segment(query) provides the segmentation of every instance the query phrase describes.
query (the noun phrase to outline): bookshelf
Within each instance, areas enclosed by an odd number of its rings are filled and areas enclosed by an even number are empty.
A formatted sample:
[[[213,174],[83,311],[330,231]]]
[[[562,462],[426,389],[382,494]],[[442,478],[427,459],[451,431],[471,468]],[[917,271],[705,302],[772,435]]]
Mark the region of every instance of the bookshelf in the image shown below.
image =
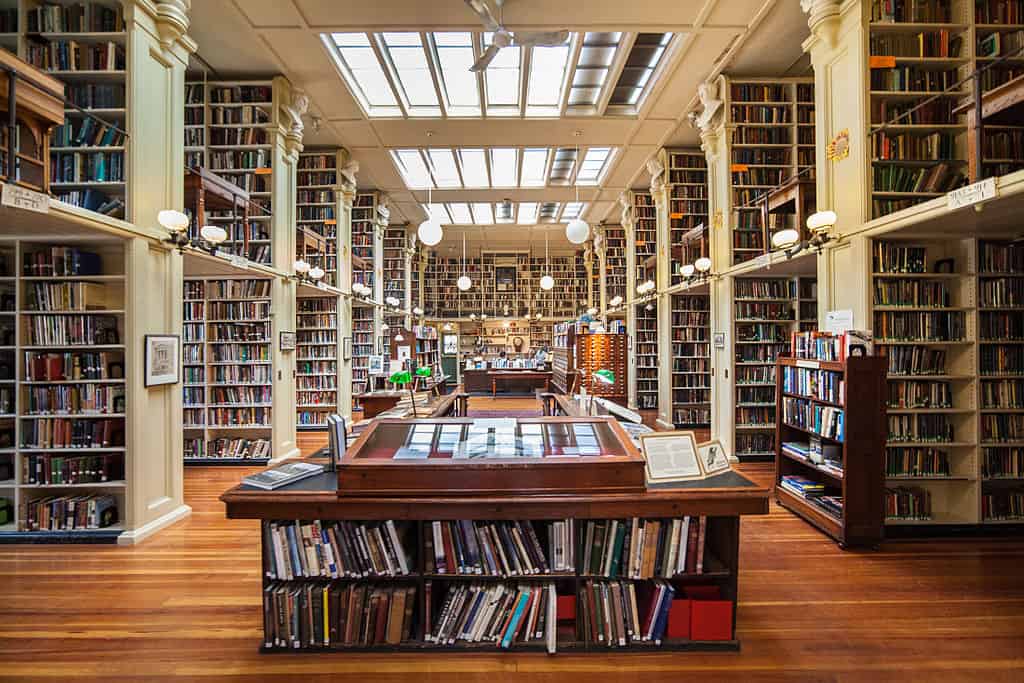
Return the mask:
[[[644,410],[656,410],[658,403],[658,372],[657,309],[655,304],[636,304],[636,334],[635,343],[637,408]],[[651,310],[647,310],[647,306],[651,306]]]
[[[324,282],[337,287],[338,266],[337,255],[337,207],[334,187],[338,186],[337,173],[338,150],[309,150],[300,154],[296,174],[296,228],[309,230],[324,238],[326,245],[326,253],[314,255],[296,254],[313,266],[319,266],[325,270]]]
[[[628,284],[633,289],[648,278],[654,279],[653,268],[646,268],[645,263],[657,254],[657,211],[653,197],[650,192],[631,190],[630,194],[634,223],[635,260],[636,266],[636,282]],[[610,299],[615,294],[609,294]],[[609,271],[613,266],[609,265]]]
[[[420,390],[428,389],[442,382],[444,374],[441,365],[441,340],[436,327],[421,324],[413,326],[413,334],[415,338],[415,359],[418,367],[430,367],[433,375],[427,380],[419,385]]]
[[[669,219],[672,257],[670,261],[673,265],[670,282],[673,286],[683,281],[682,273],[678,271],[679,265],[694,262],[682,255],[686,235],[699,226],[708,226],[708,200],[706,156],[702,150],[667,149],[667,186],[669,201]]]
[[[873,319],[876,354],[886,356],[888,364],[888,440],[886,444],[887,526],[976,524],[978,520],[978,352],[975,347],[976,291],[974,241],[969,239],[886,239],[873,242],[871,264],[873,276]]]
[[[358,192],[353,203],[351,223],[351,246],[353,255],[362,259],[365,265],[361,268],[354,260],[353,265],[353,282],[359,282],[375,291],[376,276],[374,268],[375,248],[375,231],[380,213],[381,206],[377,192]]]
[[[271,456],[273,373],[273,343],[269,279],[185,278],[183,320],[184,464],[255,464],[268,462]]]
[[[604,280],[606,295],[606,302],[617,296],[621,296],[624,301],[627,297],[626,266],[626,259],[625,250],[626,246],[624,229],[620,226],[604,226],[604,232],[606,269],[604,275]]]
[[[190,167],[201,166],[248,192],[250,200],[247,220],[234,210],[210,211],[201,219],[192,215],[189,231],[191,238],[198,238],[200,228],[206,223],[219,225],[228,232],[228,239],[219,248],[225,252],[239,255],[258,263],[270,264],[272,260],[272,242],[270,232],[272,206],[273,158],[270,134],[276,118],[274,112],[275,95],[272,81],[190,81],[186,83],[185,112],[185,164]]]
[[[980,519],[984,525],[1024,521],[1024,365],[1024,244],[978,239],[978,360],[981,503]]]
[[[552,385],[564,394],[570,394],[577,390],[578,373],[576,369],[576,340],[577,334],[582,334],[586,328],[585,324],[569,321],[554,324],[552,331]]]
[[[671,296],[672,312],[672,419],[675,427],[702,427],[711,425],[711,365],[709,296],[705,294],[681,294]]]
[[[986,67],[1000,57],[1020,48],[1024,43],[1024,16],[1019,3],[1002,3],[995,0],[978,0],[974,6],[974,39],[971,65],[975,69]],[[1024,168],[1024,127],[1017,121],[986,122],[982,142],[983,148],[982,167],[979,171],[979,178],[1005,175]],[[982,94],[986,93],[1024,74],[1024,56],[1018,55],[997,66],[992,67],[982,75]]]
[[[374,312],[373,307],[354,301],[352,305],[352,336],[353,340],[352,355],[352,395],[368,392],[369,382],[369,356],[373,355],[375,347]]]
[[[769,226],[765,225],[762,204],[771,190],[802,173],[801,179],[813,181],[815,158],[814,134],[815,128],[814,87],[813,78],[743,79],[721,76],[720,96],[724,99],[726,128],[731,132],[726,137],[730,177],[730,207],[732,263],[737,264],[756,258],[770,250]]]
[[[383,271],[384,297],[392,296],[400,300],[404,309],[406,300],[406,257],[405,253],[407,241],[406,229],[401,226],[392,226],[385,229],[383,245]],[[404,323],[404,315],[386,314],[383,321],[391,327],[401,327]],[[385,343],[389,339],[389,335],[384,334]]]
[[[734,307],[735,451],[740,460],[762,460],[774,457],[776,423],[775,402],[775,366],[777,358],[786,353],[791,333],[816,324],[816,317],[803,319],[813,300],[802,300],[800,294],[814,292],[813,278],[787,276],[783,277],[736,277],[734,283]]]
[[[809,358],[780,357],[776,365],[776,385],[775,492],[778,502],[837,541],[841,547],[876,546],[883,538],[883,495],[884,483],[882,471],[886,417],[886,359],[877,356],[851,357],[842,362],[820,360],[811,353]]]
[[[27,240],[0,244],[0,473],[0,497],[11,502],[15,519],[0,527],[0,540],[13,542],[36,540],[71,542],[92,542],[115,539],[122,533],[131,495],[127,474],[132,454],[126,449],[127,391],[124,336],[127,296],[124,246],[115,240],[55,245]],[[75,524],[70,526],[64,516],[73,497],[80,501]]]
[[[869,90],[870,124],[877,125],[917,107],[922,101],[947,88],[968,75],[972,67],[973,37],[970,5],[965,1],[941,0],[910,4],[891,4],[873,0],[868,9]],[[966,124],[953,111],[959,98],[970,89],[966,86],[963,92],[954,91],[943,95],[872,136],[870,141],[872,217],[876,218],[942,195],[966,181]]]
[[[126,52],[127,40],[123,12],[120,2],[103,2],[46,4],[22,3],[18,25],[22,39],[8,31],[1,45],[15,52],[27,62],[65,82],[67,98],[120,129],[96,122],[72,107],[65,108],[65,123],[50,132],[51,191],[59,200],[103,214],[123,219],[127,214],[126,189],[129,173],[126,162],[127,139],[123,132],[128,128],[126,89],[129,65]]]
[[[327,415],[338,412],[339,396],[337,358],[338,348],[338,297],[299,297],[297,301],[296,348],[296,425],[299,430],[314,430],[327,429]]]

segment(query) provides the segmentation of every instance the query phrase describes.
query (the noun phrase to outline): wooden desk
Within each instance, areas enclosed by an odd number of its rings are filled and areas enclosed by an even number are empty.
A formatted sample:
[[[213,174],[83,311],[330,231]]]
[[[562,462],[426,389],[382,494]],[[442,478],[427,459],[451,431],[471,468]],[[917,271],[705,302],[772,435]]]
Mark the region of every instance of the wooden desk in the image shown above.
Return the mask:
[[[355,396],[363,408],[363,417],[367,419],[371,418],[394,407],[408,393],[395,391],[379,391],[359,394]]]
[[[505,370],[488,370],[491,383],[491,389],[492,397],[496,395],[498,383],[503,383],[507,386],[511,382],[525,385],[528,384],[532,388],[540,388],[541,383],[545,392],[549,391],[550,387],[551,372],[546,371],[521,369]]]

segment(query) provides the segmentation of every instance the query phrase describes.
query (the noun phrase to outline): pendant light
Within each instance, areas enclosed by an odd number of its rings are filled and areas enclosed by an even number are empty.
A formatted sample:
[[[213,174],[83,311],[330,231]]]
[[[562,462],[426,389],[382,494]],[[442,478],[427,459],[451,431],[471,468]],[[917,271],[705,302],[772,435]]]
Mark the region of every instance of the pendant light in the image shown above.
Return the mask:
[[[550,274],[550,264],[548,244],[548,235],[546,230],[545,232],[545,274],[540,279],[540,287],[542,290],[549,291],[553,289],[555,283],[553,278]]]
[[[428,189],[428,203],[427,208],[428,212],[428,216],[427,220],[421,223],[418,228],[417,233],[419,240],[428,246],[434,246],[438,244],[443,237],[443,231],[440,223],[436,219],[431,212],[432,200],[432,185]]]
[[[461,291],[468,291],[472,286],[472,280],[466,273],[466,267],[465,263],[466,257],[466,241],[465,232],[463,232],[462,269],[462,274],[457,281],[457,288]]]
[[[574,244],[582,244],[586,241],[590,234],[589,225],[578,216],[569,222],[566,227],[566,236],[569,241]],[[576,160],[577,176],[574,180],[576,200],[576,204],[582,214],[582,209],[579,203],[578,169],[581,161],[579,153],[579,146],[577,143],[576,148]]]

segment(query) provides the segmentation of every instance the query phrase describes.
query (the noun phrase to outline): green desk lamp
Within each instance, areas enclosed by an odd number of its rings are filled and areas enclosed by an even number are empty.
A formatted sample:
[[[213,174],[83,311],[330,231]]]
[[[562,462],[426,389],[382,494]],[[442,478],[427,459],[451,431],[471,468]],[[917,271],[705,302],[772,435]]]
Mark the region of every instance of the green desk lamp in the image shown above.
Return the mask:
[[[406,385],[410,385],[410,393],[414,417],[418,417],[416,413],[414,393],[411,385],[412,381],[412,377],[410,372],[406,370],[393,373],[389,378],[388,381],[400,387]]]
[[[609,369],[604,368],[594,371],[591,375],[592,381],[606,386],[614,385],[616,377],[613,371]],[[591,395],[590,407],[587,413],[592,414],[594,398],[596,394],[592,390]]]

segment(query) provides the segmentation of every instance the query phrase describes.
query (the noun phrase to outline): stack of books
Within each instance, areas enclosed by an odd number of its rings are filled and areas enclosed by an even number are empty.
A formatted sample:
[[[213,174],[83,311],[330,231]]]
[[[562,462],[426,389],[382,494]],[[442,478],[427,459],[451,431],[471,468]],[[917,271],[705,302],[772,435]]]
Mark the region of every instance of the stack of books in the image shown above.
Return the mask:
[[[493,642],[506,649],[517,643],[545,643],[548,652],[554,653],[556,648],[556,611],[557,599],[554,582],[520,583],[516,585],[474,583],[450,585],[435,623],[426,625],[425,640],[441,645],[461,642]],[[430,617],[429,591],[426,616]],[[431,590],[429,581],[426,590]]]
[[[786,490],[804,499],[810,500],[825,494],[825,485],[797,475],[788,475],[782,477],[780,484]]]

